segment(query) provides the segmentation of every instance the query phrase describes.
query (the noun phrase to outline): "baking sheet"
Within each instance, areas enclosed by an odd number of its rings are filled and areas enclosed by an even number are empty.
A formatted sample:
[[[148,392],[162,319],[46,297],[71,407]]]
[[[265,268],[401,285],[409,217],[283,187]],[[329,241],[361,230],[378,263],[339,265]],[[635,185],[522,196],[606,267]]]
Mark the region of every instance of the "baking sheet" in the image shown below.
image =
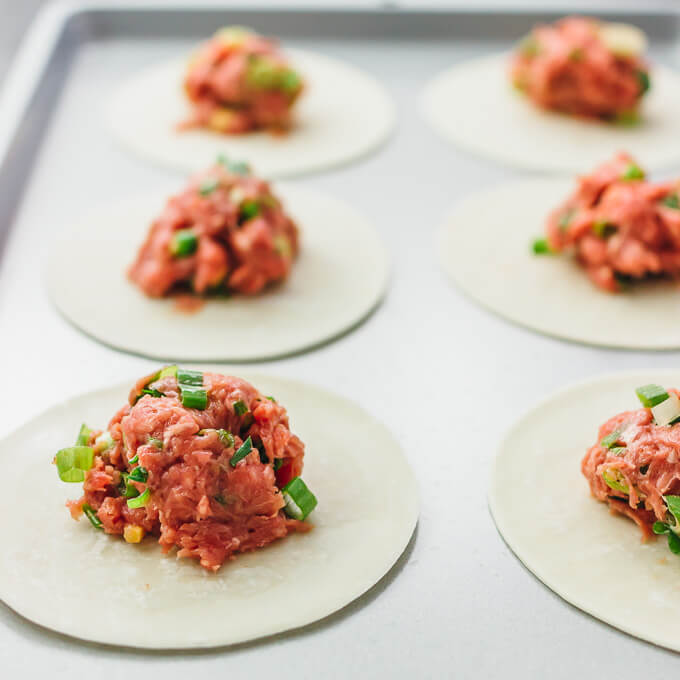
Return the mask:
[[[47,41],[43,50],[52,57],[30,113],[9,137],[10,151],[0,171],[0,230],[12,228],[0,265],[0,346],[4,386],[0,416],[0,436],[61,398],[118,380],[118,376],[151,371],[148,361],[112,351],[79,334],[50,307],[43,287],[42,270],[51,235],[100,201],[159,188],[180,176],[143,165],[120,149],[107,132],[99,107],[118,80],[144,66],[178,54],[225,22],[245,23],[282,37],[288,44],[348,60],[382,79],[399,106],[398,130],[389,144],[359,164],[300,180],[300,184],[334,193],[372,218],[391,252],[395,273],[385,302],[366,323],[343,338],[307,354],[258,366],[258,370],[307,380],[354,399],[384,422],[400,439],[419,478],[423,498],[420,526],[408,555],[385,581],[346,611],[304,631],[257,644],[202,654],[153,655],[113,651],[50,634],[23,621],[0,604],[0,662],[8,677],[25,677],[29,671],[55,678],[105,671],[109,678],[128,678],[134,673],[184,679],[188,674],[229,673],[231,677],[327,678],[504,677],[594,678],[615,670],[618,677],[640,677],[652,667],[660,674],[675,671],[677,656],[629,638],[563,604],[520,566],[498,537],[486,507],[488,465],[503,431],[534,402],[567,382],[618,369],[674,366],[680,355],[606,351],[562,343],[514,327],[478,308],[451,285],[436,263],[434,235],[455,198],[500,182],[527,176],[456,150],[422,123],[415,98],[426,78],[457,61],[505,48],[539,18],[555,18],[555,13],[458,11],[328,11],[164,11],[159,2],[154,10],[85,12],[71,22],[54,52]],[[638,10],[638,23],[651,34],[654,57],[680,67],[678,20],[667,14],[648,15]],[[4,509],[4,521],[20,521],[20,509]]]

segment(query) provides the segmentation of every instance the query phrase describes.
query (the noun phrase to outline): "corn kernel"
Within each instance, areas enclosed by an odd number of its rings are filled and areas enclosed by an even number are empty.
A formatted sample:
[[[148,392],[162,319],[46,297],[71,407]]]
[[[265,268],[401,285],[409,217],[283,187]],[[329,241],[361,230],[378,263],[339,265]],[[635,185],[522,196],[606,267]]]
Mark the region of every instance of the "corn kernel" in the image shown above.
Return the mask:
[[[145,534],[144,530],[141,526],[135,525],[126,525],[124,529],[124,533],[123,535],[126,542],[131,543],[140,543]]]

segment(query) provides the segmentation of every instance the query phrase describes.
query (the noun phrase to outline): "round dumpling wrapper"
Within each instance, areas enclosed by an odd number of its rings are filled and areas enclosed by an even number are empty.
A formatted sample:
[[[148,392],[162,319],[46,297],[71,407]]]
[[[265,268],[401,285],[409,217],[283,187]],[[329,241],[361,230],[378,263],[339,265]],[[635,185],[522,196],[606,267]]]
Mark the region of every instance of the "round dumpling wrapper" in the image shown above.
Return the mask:
[[[579,172],[622,150],[644,158],[650,169],[669,166],[680,160],[680,74],[656,64],[651,71],[651,89],[643,99],[640,123],[630,126],[617,125],[542,110],[513,88],[508,75],[509,54],[485,57],[457,64],[437,76],[426,85],[421,97],[421,109],[425,118],[440,134],[466,150],[512,166],[554,172]]]
[[[438,251],[445,270],[460,288],[484,307],[522,326],[566,340],[607,347],[656,350],[680,348],[680,323],[677,318],[677,308],[680,303],[680,289],[676,283],[665,281],[633,283],[628,291],[612,294],[598,289],[571,255],[534,255],[531,246],[533,239],[544,236],[546,215],[573,192],[573,180],[537,179],[503,185],[471,195],[456,205],[446,220],[440,234]]]
[[[243,376],[266,394],[273,394],[288,410],[292,429],[306,444],[304,479],[319,501],[309,520],[315,525],[311,532],[286,537],[262,549],[238,556],[215,573],[207,572],[194,561],[165,555],[152,537],[135,546],[94,529],[85,518],[73,522],[64,503],[80,494],[80,485],[61,482],[51,461],[56,451],[73,440],[81,421],[102,427],[125,401],[132,381],[79,396],[47,410],[0,442],[0,458],[6,462],[6,507],[21,508],[21,521],[5,522],[0,564],[0,599],[25,618],[53,630],[86,640],[120,646],[161,649],[198,648],[239,643],[300,627],[322,619],[350,603],[376,584],[393,566],[411,539],[418,516],[417,484],[397,441],[365,411],[346,399],[297,381],[261,376]]]
[[[580,471],[581,459],[596,440],[599,426],[613,415],[639,406],[635,393],[635,387],[652,382],[670,387],[680,385],[680,373],[676,371],[647,371],[606,376],[573,386],[552,396],[535,407],[516,423],[501,444],[492,469],[489,497],[491,511],[499,531],[511,549],[528,569],[549,588],[573,605],[622,631],[680,652],[680,623],[675,615],[680,605],[680,557],[669,552],[665,536],[642,544],[640,530],[631,520],[610,513],[605,503],[598,502],[590,494],[587,481]]]
[[[225,135],[204,129],[178,130],[176,125],[189,117],[190,104],[183,90],[183,79],[188,59],[180,58],[150,67],[129,78],[116,90],[108,107],[109,121],[114,133],[130,150],[151,161],[183,171],[198,171],[210,165],[219,153],[232,159],[247,161],[260,176],[285,177],[308,173],[351,162],[373,150],[386,140],[394,128],[395,114],[393,102],[377,80],[353,66],[325,56],[301,50],[288,50],[287,54],[291,63],[306,81],[306,88],[295,105],[294,126],[287,134],[277,135],[264,131],[238,135]]]
[[[255,296],[234,295],[230,298],[209,298],[193,313],[182,312],[173,298],[151,299],[126,278],[126,271],[168,195],[147,196],[102,207],[59,234],[49,253],[47,283],[49,295],[60,312],[77,327],[95,338],[118,349],[160,359],[194,361],[231,361],[258,360],[282,356],[314,347],[345,332],[361,321],[376,307],[386,290],[389,268],[387,253],[371,223],[345,203],[325,194],[290,185],[276,185],[273,192],[282,199],[284,210],[294,218],[300,230],[300,252],[287,279]]]

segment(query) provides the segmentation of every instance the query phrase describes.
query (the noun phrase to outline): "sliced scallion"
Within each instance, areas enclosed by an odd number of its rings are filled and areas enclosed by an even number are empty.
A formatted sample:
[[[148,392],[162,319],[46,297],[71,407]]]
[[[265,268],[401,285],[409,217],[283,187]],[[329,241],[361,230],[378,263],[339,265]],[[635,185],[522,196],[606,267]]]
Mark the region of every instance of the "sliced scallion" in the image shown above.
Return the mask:
[[[178,367],[175,365],[170,365],[165,367],[160,371],[158,375],[158,380],[166,377],[176,377],[178,372]]]
[[[626,447],[624,446],[614,446],[609,448],[609,452],[613,455],[619,456],[624,454],[626,451]]]
[[[630,490],[624,476],[621,471],[615,468],[608,468],[603,471],[602,474],[603,479],[610,488],[628,495]]]
[[[128,479],[135,482],[145,483],[148,478],[148,470],[143,467],[139,466],[132,469],[128,475]]]
[[[646,71],[638,70],[636,74],[640,88],[640,96],[647,92],[650,88],[650,80],[649,75]]]
[[[85,503],[82,507],[83,512],[91,523],[96,529],[102,529],[102,523],[94,510],[90,505]]]
[[[245,199],[241,204],[239,210],[239,217],[240,221],[244,222],[249,220],[255,217],[259,214],[260,210],[259,204],[256,200],[250,199]]]
[[[198,246],[198,238],[192,229],[182,229],[175,232],[171,239],[169,247],[170,253],[175,257],[186,257],[195,253]]]
[[[620,179],[629,181],[636,180],[641,180],[645,178],[645,174],[643,170],[638,166],[634,163],[630,163],[626,168],[622,174]]]
[[[662,199],[662,203],[667,207],[678,210],[680,210],[680,201],[677,193],[671,193]]]
[[[230,448],[234,446],[235,441],[233,436],[229,431],[222,429],[217,430],[218,436],[221,442],[226,448]]]
[[[137,464],[136,463],[138,462],[139,458],[138,454],[134,454],[136,455],[127,462],[131,465]]]
[[[317,500],[313,493],[307,487],[301,477],[296,477],[283,487],[282,493],[285,503],[284,511],[288,516],[298,520],[304,520],[314,509],[317,505]]]
[[[139,491],[134,485],[129,482],[129,473],[121,473],[122,482],[120,486],[120,493],[126,498],[133,498],[139,496]]]
[[[622,433],[621,429],[617,428],[608,435],[603,438],[600,442],[600,446],[609,449],[613,448],[619,440]]]
[[[199,371],[194,371],[178,368],[176,375],[179,384],[193,386],[203,386],[203,373]]]
[[[148,443],[151,447],[152,446],[157,449],[161,450],[163,447],[163,440],[158,438],[149,438]]]
[[[644,407],[651,408],[668,399],[670,394],[662,387],[656,384],[649,384],[640,387],[635,390],[637,396]]]
[[[533,240],[532,249],[534,254],[552,254],[552,250],[549,245],[547,239],[543,238]]]
[[[143,507],[147,505],[150,499],[150,491],[148,487],[143,493],[138,496],[134,498],[128,498],[127,503],[128,507],[134,509]]]
[[[233,403],[234,412],[239,416],[241,416],[248,412],[248,407],[242,399],[237,401]]]
[[[191,386],[181,386],[181,395],[182,405],[188,408],[194,408],[199,410],[203,410],[207,407],[208,401],[207,391],[204,389]]]
[[[199,193],[203,196],[208,196],[216,190],[220,183],[219,178],[213,177],[209,177],[202,181],[199,187]]]
[[[92,431],[87,425],[83,423],[79,431],[75,444],[77,446],[87,446],[91,435]]]
[[[230,459],[230,463],[232,467],[236,467],[237,463],[247,456],[252,450],[252,440],[250,435],[243,443]]]
[[[59,478],[65,482],[75,483],[84,481],[86,471],[92,468],[94,461],[94,450],[88,446],[73,446],[58,451],[56,455],[56,462]]]

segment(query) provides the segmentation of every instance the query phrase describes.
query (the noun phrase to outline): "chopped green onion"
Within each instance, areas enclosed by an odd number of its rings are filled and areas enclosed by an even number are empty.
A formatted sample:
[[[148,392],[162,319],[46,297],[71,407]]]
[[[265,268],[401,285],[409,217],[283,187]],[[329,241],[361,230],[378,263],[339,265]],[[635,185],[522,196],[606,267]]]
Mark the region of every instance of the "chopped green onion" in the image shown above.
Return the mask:
[[[213,177],[209,177],[202,181],[199,188],[199,193],[203,196],[209,195],[215,191],[218,187],[220,183],[219,178]]]
[[[673,209],[680,210],[680,202],[677,193],[673,193],[668,195],[662,199],[662,203],[666,206]]]
[[[145,483],[148,478],[148,471],[145,467],[138,466],[132,470],[128,475],[128,479],[135,482]]]
[[[275,458],[273,464],[274,471],[277,471],[282,467],[283,463],[283,459],[281,458]]]
[[[649,384],[640,387],[635,390],[637,396],[644,407],[651,408],[668,399],[670,394],[662,387],[656,384]]]
[[[231,467],[236,467],[237,463],[247,456],[251,452],[252,448],[252,441],[250,435],[243,443],[235,453],[230,460]]]
[[[649,75],[646,71],[638,70],[636,74],[640,87],[640,96],[646,92],[650,89],[650,80]]]
[[[597,236],[601,238],[607,238],[612,235],[616,232],[616,226],[611,223],[605,219],[598,219],[593,222],[592,229]]]
[[[600,446],[609,449],[613,448],[619,440],[622,433],[621,429],[618,428],[614,430],[600,441]]]
[[[122,495],[126,498],[133,498],[139,496],[139,492],[135,486],[129,482],[129,474],[127,473],[121,472],[122,484],[119,488]]]
[[[182,369],[177,369],[177,381],[183,385],[196,386],[203,386],[203,373],[199,371],[194,371]]]
[[[158,380],[166,377],[177,377],[178,369],[177,365],[170,365],[165,367],[160,371],[158,375]]]
[[[626,447],[624,446],[614,446],[609,448],[609,452],[613,455],[619,456],[624,454],[626,451]]]
[[[241,204],[239,210],[239,218],[241,222],[247,221],[255,217],[259,214],[260,210],[259,204],[256,200],[252,199],[245,199]]]
[[[280,75],[279,80],[280,89],[287,93],[292,93],[298,90],[301,84],[301,79],[295,71],[289,69],[285,71]]]
[[[139,458],[138,454],[134,454],[136,455],[127,462],[132,465],[137,463],[139,459]]]
[[[174,233],[170,242],[169,249],[171,254],[176,257],[185,257],[191,255],[196,252],[198,245],[198,238],[192,229],[181,229]]]
[[[544,238],[534,239],[532,246],[533,252],[535,254],[552,254],[553,252],[548,243],[547,239]]]
[[[272,396],[267,396],[266,399],[272,402],[277,403],[276,399]]]
[[[87,425],[83,423],[79,431],[75,444],[77,446],[87,446],[91,435],[92,431]]]
[[[217,159],[217,162],[226,168],[231,173],[243,176],[250,174],[250,167],[247,162],[239,161],[230,161],[224,154],[220,154]]]
[[[148,487],[142,494],[134,498],[128,498],[127,503],[128,507],[133,509],[143,507],[147,505],[150,499],[150,491]]]
[[[183,406],[196,409],[203,410],[207,407],[208,401],[207,391],[204,389],[196,388],[192,386],[181,386],[181,397]]]
[[[65,482],[80,482],[84,481],[86,471],[93,467],[94,459],[94,450],[88,446],[75,446],[59,450],[56,455],[56,462],[59,478]]]
[[[644,179],[645,175],[644,171],[640,167],[633,163],[630,163],[626,168],[622,174],[621,177],[622,180],[639,180]]]
[[[229,432],[223,429],[217,430],[218,436],[221,442],[226,448],[230,448],[234,446],[235,441],[233,435]]]
[[[243,400],[239,400],[233,403],[233,407],[236,415],[241,416],[248,412],[248,407]]]
[[[282,493],[285,503],[284,511],[288,516],[298,520],[304,520],[314,509],[317,505],[317,500],[313,493],[307,487],[301,477],[296,477],[283,487]]]
[[[94,510],[90,505],[85,503],[82,507],[83,512],[91,523],[96,529],[102,529],[102,523]]]
[[[619,491],[625,494],[629,494],[630,490],[622,473],[617,468],[609,468],[602,471],[602,476],[606,484],[611,488],[617,491]]]
[[[163,448],[163,440],[156,438],[149,438],[148,443],[150,445],[159,450]]]
[[[144,387],[139,395],[137,400],[141,399],[143,396],[147,395],[151,396],[155,398],[159,398],[164,396],[164,394],[154,388],[150,388]]]
[[[576,47],[571,50],[568,55],[569,60],[576,62],[581,61],[584,56],[584,52],[582,48]]]

